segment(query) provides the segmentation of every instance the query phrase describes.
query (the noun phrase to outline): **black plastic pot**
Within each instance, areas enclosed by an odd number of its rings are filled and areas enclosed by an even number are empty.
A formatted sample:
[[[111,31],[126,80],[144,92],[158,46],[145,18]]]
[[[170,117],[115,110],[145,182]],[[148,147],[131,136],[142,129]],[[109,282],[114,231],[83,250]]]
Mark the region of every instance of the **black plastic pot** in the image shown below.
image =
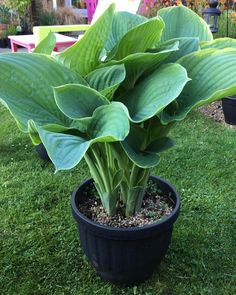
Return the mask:
[[[38,145],[37,145],[35,149],[36,149],[36,151],[41,159],[45,161],[51,162],[51,159],[50,159],[46,150],[43,144],[42,143]]]
[[[231,96],[227,97],[226,96],[223,100],[222,98],[222,104],[225,121],[227,123],[231,125],[236,125],[236,96]]]
[[[166,181],[158,177],[152,176],[151,179],[157,182],[161,190],[167,194],[171,193],[171,197],[175,203],[175,207],[171,215],[156,223],[146,226],[126,229],[122,228],[115,228],[99,224],[92,221],[79,212],[78,205],[82,201],[84,197],[83,193],[85,189],[92,181],[91,179],[84,182],[72,193],[72,213],[77,223],[81,245],[88,259],[96,269],[99,275],[106,281],[116,284],[130,286],[136,285],[146,280],[159,265],[165,254],[171,241],[173,225],[179,215],[180,203],[179,196],[174,187]]]

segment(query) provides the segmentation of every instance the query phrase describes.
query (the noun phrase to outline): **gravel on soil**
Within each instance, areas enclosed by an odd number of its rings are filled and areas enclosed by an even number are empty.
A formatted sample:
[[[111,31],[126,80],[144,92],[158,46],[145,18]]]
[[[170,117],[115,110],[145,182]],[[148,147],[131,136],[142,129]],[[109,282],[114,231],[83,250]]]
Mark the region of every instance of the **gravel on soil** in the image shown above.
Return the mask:
[[[143,227],[141,226],[152,224],[158,221],[171,214],[174,207],[174,203],[170,196],[165,195],[156,189],[156,191],[147,189],[143,201],[141,211],[134,216],[126,217],[124,213],[125,209],[123,204],[119,202],[118,213],[114,216],[109,216],[106,212],[101,203],[100,198],[95,196],[94,188],[92,188],[86,192],[86,197],[83,202],[79,206],[78,210],[87,217],[93,221],[101,224],[110,226],[118,228],[122,228]]]

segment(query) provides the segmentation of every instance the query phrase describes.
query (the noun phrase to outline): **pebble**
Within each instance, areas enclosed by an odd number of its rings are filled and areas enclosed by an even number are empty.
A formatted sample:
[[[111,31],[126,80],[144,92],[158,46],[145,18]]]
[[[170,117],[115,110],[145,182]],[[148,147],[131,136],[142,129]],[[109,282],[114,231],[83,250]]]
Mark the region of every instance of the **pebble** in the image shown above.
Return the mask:
[[[101,203],[90,196],[86,199],[86,203],[82,204],[79,209],[84,214],[89,218],[98,223],[118,228],[142,227],[142,226],[154,223],[166,216],[170,215],[173,209],[173,207],[170,198],[166,196],[155,195],[145,196],[143,203],[142,208],[140,212],[134,216],[129,217],[125,217],[124,212],[124,205],[120,204],[120,209],[117,215],[113,216],[109,216],[101,205]]]

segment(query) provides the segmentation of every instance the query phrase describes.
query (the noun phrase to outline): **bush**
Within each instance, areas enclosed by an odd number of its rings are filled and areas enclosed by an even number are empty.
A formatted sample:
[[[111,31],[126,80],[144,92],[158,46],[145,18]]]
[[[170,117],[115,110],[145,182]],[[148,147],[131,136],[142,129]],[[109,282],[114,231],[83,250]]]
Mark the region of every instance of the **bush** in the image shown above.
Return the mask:
[[[78,13],[73,9],[69,7],[59,7],[56,12],[56,14],[57,24],[61,25],[78,24],[83,23],[83,19],[79,13]]]
[[[53,12],[45,11],[40,14],[38,24],[41,25],[49,26],[50,25],[56,25],[57,23],[56,14]]]
[[[9,24],[10,20],[10,12],[9,8],[4,5],[2,6],[0,6],[0,23],[5,24]]]
[[[73,9],[69,7],[60,7],[54,12],[45,11],[40,15],[39,20],[39,25],[63,25],[78,24],[83,23],[83,19],[80,15],[79,13],[78,13]]]

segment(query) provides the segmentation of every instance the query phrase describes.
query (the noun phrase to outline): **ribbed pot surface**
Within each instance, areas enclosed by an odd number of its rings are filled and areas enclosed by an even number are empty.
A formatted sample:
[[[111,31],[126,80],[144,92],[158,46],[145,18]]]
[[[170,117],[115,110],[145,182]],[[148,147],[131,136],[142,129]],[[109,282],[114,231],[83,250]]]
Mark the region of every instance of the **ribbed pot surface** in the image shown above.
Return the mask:
[[[99,224],[92,221],[79,212],[78,208],[78,204],[83,201],[83,191],[92,181],[92,179],[86,181],[79,186],[74,192],[72,196],[72,212],[74,217],[77,222],[81,245],[87,257],[96,269],[98,273],[104,280],[115,284],[132,286],[140,283],[147,279],[159,265],[165,254],[171,241],[173,225],[179,214],[180,204],[179,196],[174,187],[164,180],[158,177],[152,176],[151,179],[157,182],[161,190],[166,194],[170,193],[175,205],[173,212],[169,216],[158,222],[151,225],[140,227],[124,229],[125,228],[115,228]]]

